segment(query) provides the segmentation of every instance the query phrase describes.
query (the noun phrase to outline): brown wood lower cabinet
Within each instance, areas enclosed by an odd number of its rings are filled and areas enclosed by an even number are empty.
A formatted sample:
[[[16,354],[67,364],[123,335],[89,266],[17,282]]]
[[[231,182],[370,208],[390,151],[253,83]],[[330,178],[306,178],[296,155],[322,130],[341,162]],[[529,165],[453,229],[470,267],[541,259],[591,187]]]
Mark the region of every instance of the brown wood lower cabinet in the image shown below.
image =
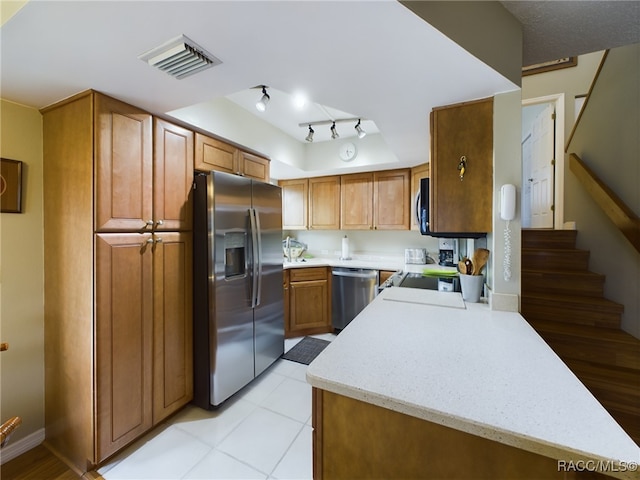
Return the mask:
[[[172,232],[157,234],[96,234],[96,372],[97,464],[191,401],[193,395],[191,270],[192,242],[191,233]]]
[[[287,271],[289,277],[287,290],[286,286],[287,282],[285,279],[285,300],[288,304],[288,310],[286,306],[284,311],[288,313],[288,321],[285,321],[286,329],[285,334],[286,338],[298,336],[328,332],[332,331],[331,320],[331,302],[330,275],[328,267],[312,267],[308,268],[292,268]]]
[[[100,462],[138,437],[152,426],[153,320],[153,258],[151,253],[153,238],[151,234],[102,234],[96,235],[96,338],[96,427],[97,445],[94,463]]]
[[[333,479],[441,479],[445,478],[504,479],[561,479],[584,478],[578,474],[591,472],[568,472],[558,471],[558,460],[532,453],[507,445],[323,390],[313,388],[313,476],[314,480]]]
[[[156,235],[156,240],[162,239],[162,243],[157,243],[154,254],[154,355],[153,420],[154,426],[192,400],[193,396],[193,340],[192,289],[192,234],[172,232]]]

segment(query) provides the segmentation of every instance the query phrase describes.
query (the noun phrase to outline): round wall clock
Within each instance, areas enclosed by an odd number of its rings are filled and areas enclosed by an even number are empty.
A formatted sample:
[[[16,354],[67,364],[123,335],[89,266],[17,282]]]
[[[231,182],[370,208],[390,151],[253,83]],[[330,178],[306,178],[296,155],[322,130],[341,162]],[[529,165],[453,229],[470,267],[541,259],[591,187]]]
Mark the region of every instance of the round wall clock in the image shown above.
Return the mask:
[[[356,146],[352,143],[346,143],[340,146],[339,154],[340,158],[344,161],[351,161],[356,157],[357,153]]]

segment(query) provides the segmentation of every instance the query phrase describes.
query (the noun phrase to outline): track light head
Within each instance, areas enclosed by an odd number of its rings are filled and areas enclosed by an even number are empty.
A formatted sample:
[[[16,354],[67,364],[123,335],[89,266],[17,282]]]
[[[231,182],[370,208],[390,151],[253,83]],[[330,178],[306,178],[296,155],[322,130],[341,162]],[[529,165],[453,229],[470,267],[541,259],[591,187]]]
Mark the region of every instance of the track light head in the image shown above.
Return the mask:
[[[256,109],[261,112],[267,111],[266,110],[267,104],[270,100],[270,96],[267,94],[266,87],[262,85],[262,94],[263,94],[261,98],[256,104]]]
[[[335,140],[335,139],[339,138],[339,135],[336,129],[335,122],[336,121],[334,121],[330,129],[331,131],[331,138]]]
[[[366,132],[364,131],[360,125],[361,125],[361,121],[359,118],[358,121],[354,128],[357,132],[358,138],[361,139],[365,137],[366,136]]]
[[[309,125],[309,131],[307,137],[304,139],[309,142],[313,142],[313,139],[314,131],[311,125]]]

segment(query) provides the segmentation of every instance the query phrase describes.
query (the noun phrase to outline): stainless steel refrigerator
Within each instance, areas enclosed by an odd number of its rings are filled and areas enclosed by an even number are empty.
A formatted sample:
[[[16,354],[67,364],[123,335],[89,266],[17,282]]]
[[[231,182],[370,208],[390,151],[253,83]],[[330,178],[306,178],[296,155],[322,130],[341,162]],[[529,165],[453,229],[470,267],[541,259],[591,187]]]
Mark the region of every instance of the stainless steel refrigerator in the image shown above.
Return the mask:
[[[254,379],[282,355],[284,350],[283,259],[282,242],[281,187],[217,171],[196,176],[194,194],[194,403],[204,409],[219,405]]]

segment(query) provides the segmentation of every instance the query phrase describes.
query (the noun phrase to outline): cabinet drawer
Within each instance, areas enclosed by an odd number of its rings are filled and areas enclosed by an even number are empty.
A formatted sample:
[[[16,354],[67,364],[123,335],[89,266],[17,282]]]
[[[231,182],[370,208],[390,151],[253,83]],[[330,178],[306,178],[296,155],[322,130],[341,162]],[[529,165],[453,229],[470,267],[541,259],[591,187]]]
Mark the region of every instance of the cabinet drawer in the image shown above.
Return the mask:
[[[327,269],[326,267],[313,267],[311,268],[294,268],[289,270],[290,280],[292,282],[300,281],[321,280],[325,280],[328,278]]]

